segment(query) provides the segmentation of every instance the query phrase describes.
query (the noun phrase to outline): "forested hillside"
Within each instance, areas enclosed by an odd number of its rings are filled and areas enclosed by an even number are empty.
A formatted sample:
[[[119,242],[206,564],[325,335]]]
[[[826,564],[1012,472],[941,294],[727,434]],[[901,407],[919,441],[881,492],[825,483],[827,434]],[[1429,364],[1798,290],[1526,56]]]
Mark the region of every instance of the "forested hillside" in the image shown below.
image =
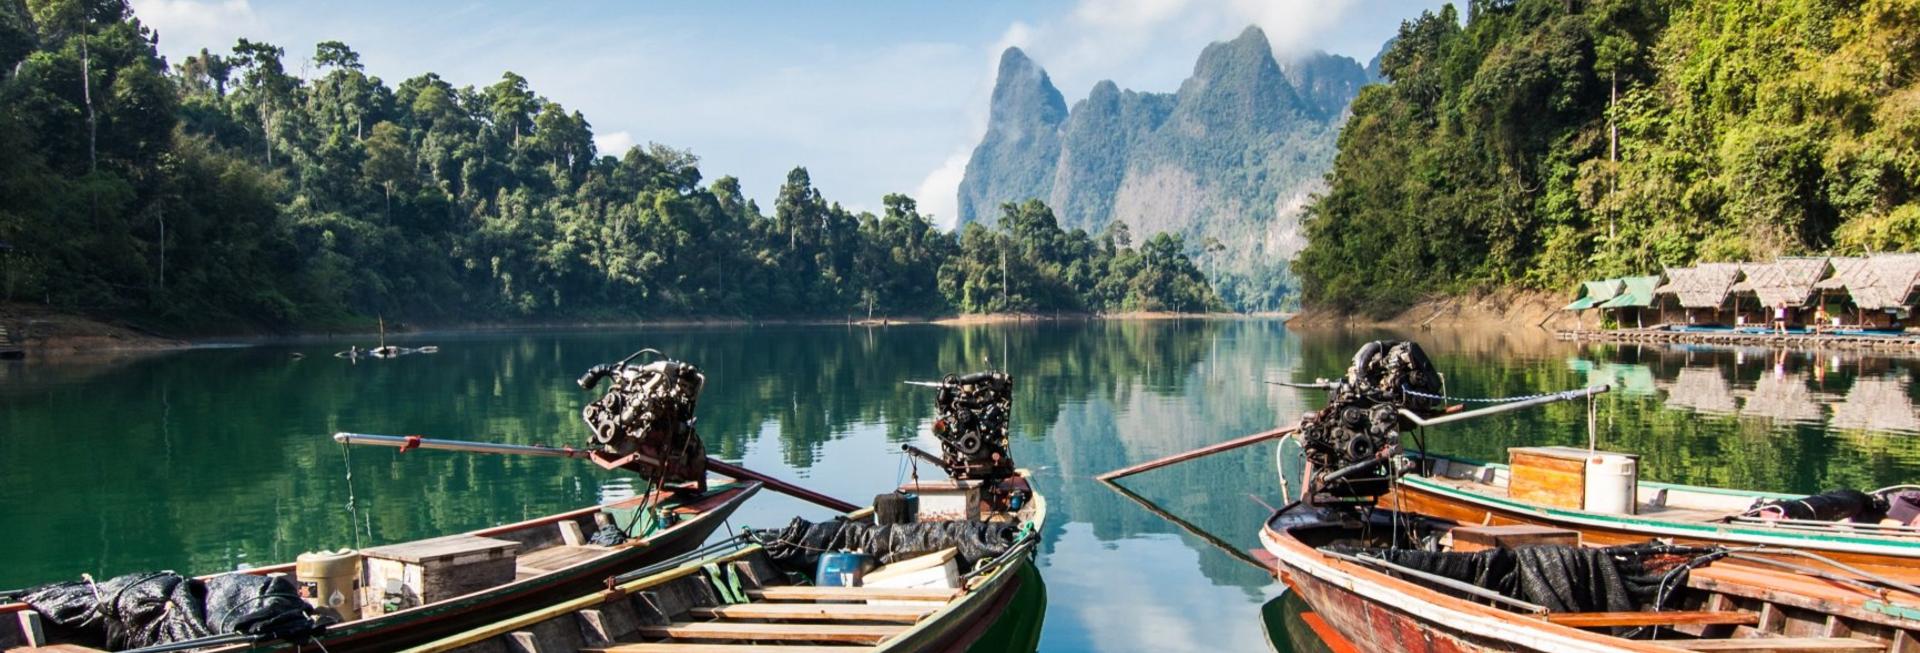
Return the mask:
[[[1407,22],[1379,65],[1389,83],[1361,90],[1342,135],[1328,190],[1310,206],[1307,246],[1295,263],[1310,304],[1337,309],[1389,313],[1429,293],[1453,293],[1486,286],[1563,287],[1578,279],[1658,271],[1662,266],[1828,251],[1920,250],[1920,2],[1914,0],[1474,0],[1464,25],[1453,7]]]
[[[769,317],[935,314],[957,311],[1206,310],[1219,303],[1176,237],[1154,236],[1135,248],[1126,234],[1063,230],[1043,204],[1008,205],[997,228],[942,232],[906,196],[888,195],[881,215],[850,211],[822,197],[801,167],[790,172],[769,214],[747,199],[730,176],[705,182],[694,154],[659,145],[613,153],[596,152],[587,118],[539,95],[511,71],[486,88],[457,87],[430,72],[392,85],[365,73],[355,52],[338,41],[317,44],[307,76],[289,73],[285,49],[247,40],[168,64],[124,0],[0,0],[0,301],[33,302],[175,329],[287,329],[338,324],[376,314],[407,319],[504,321],[689,315]]]
[[[1316,53],[1278,62],[1262,30],[1251,26],[1236,38],[1205,47],[1177,93],[1136,92],[1103,80],[1070,109],[1044,70],[1016,47],[1003,52],[991,101],[988,130],[970,158],[958,196],[960,220],[993,223],[1001,203],[1039,197],[1058,209],[1063,225],[1097,231],[1117,222],[1144,232],[1181,232],[1198,251],[1198,259],[1229,303],[1243,310],[1276,310],[1291,299],[1293,283],[1285,264],[1303,244],[1298,228],[1299,208],[1331,163],[1336,132],[1349,100],[1368,79],[1367,71],[1352,58]]]

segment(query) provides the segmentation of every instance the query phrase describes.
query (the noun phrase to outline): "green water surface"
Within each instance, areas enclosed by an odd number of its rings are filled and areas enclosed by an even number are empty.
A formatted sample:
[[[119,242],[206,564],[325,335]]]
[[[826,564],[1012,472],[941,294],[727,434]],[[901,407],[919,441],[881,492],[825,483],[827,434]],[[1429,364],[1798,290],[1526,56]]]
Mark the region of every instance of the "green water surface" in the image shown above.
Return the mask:
[[[1014,455],[1048,497],[1051,512],[1038,569],[1045,580],[1018,605],[1044,611],[1040,651],[1260,651],[1271,646],[1261,607],[1281,592],[1271,579],[1091,480],[1100,472],[1268,428],[1324,401],[1317,393],[1261,383],[1338,375],[1368,333],[1290,332],[1278,321],[1036,322],[968,327],[797,327],[559,333],[419,335],[404,344],[437,344],[442,353],[354,363],[331,357],[347,340],[191,350],[115,361],[0,363],[0,525],[9,537],[0,564],[0,589],[70,578],[155,569],[207,572],[288,560],[303,551],[415,539],[524,519],[630,494],[634,483],[576,461],[340,447],[327,435],[344,430],[522,443],[581,444],[578,406],[590,397],[571,383],[585,368],[651,346],[702,366],[709,378],[698,425],[711,453],[861,503],[901,481],[910,469],[896,451],[903,441],[930,447],[931,394],[899,382],[997,365],[1017,379]],[[1450,395],[1514,395],[1608,381],[1622,386],[1593,405],[1601,447],[1641,453],[1644,478],[1800,492],[1920,480],[1912,364],[1905,360],[1795,352],[1577,347],[1541,334],[1415,333],[1447,375]],[[1278,496],[1271,448],[1262,445],[1129,478],[1133,491],[1240,548],[1256,547],[1255,531]],[[1503,460],[1506,446],[1587,443],[1587,404],[1566,404],[1431,432],[1430,445],[1441,452]],[[734,518],[733,526],[777,527],[796,515],[820,519],[826,511],[766,492]]]

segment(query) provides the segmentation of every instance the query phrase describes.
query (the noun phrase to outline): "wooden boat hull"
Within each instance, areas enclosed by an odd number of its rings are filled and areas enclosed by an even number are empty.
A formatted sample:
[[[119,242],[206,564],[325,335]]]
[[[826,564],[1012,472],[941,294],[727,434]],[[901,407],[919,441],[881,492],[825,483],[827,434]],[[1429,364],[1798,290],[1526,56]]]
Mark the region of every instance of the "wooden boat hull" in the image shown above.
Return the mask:
[[[490,622],[496,614],[532,609],[569,596],[603,587],[608,577],[693,550],[701,545],[734,511],[761,488],[760,483],[748,483],[726,494],[713,493],[719,500],[702,510],[699,515],[647,539],[644,544],[628,546],[609,556],[550,574],[432,605],[399,612],[377,619],[329,628],[321,642],[329,653],[351,653],[391,651]],[[281,644],[276,649],[307,649],[303,642],[299,647]]]
[[[498,615],[524,611],[602,587],[608,577],[682,554],[699,547],[734,511],[761,488],[761,483],[749,482],[716,489],[700,499],[683,504],[700,510],[680,523],[590,561],[444,601],[402,610],[373,618],[331,625],[318,637],[297,642],[271,642],[206,649],[219,652],[316,650],[316,643],[330,653],[369,653],[396,650],[491,622]],[[598,505],[551,516],[472,532],[479,536],[501,536],[511,531],[591,514],[599,509]],[[6,639],[19,637],[12,629],[0,629],[0,650],[23,643]],[[292,565],[280,565],[247,571],[254,574],[292,573]],[[23,607],[15,604],[3,612],[16,612]]]
[[[1002,616],[1023,584],[1022,575],[1036,573],[1030,552],[1026,558],[1010,568],[994,575],[987,583],[943,612],[928,619],[925,627],[896,638],[877,650],[899,653],[929,651],[956,653],[970,650]]]
[[[1294,507],[1269,519],[1259,535],[1278,578],[1311,605],[1317,617],[1342,638],[1358,644],[1361,650],[1418,653],[1500,651],[1578,652],[1601,651],[1843,651],[1908,653],[1920,649],[1920,592],[1906,592],[1838,575],[1812,577],[1800,572],[1709,562],[1678,578],[1670,610],[1641,609],[1612,612],[1553,612],[1521,602],[1515,611],[1492,606],[1486,599],[1518,600],[1489,590],[1384,561],[1325,552],[1317,547],[1368,540],[1366,533],[1406,522],[1415,531],[1451,523],[1407,511],[1396,516],[1377,510],[1361,518],[1344,509]],[[1608,627],[1664,626],[1655,639],[1628,639],[1607,634]]]
[[[1271,525],[1261,531],[1262,546],[1275,560],[1275,575],[1291,590],[1300,594],[1329,628],[1366,651],[1385,653],[1465,653],[1525,651],[1546,653],[1616,651],[1680,651],[1669,647],[1622,641],[1504,613],[1331,558]]]
[[[1641,543],[1657,537],[1685,545],[1754,546],[1788,547],[1808,551],[1851,565],[1910,582],[1920,581],[1920,540],[1844,533],[1820,533],[1720,523],[1688,522],[1627,515],[1612,515],[1546,507],[1468,491],[1411,475],[1401,481],[1396,490],[1378,500],[1378,505],[1470,524],[1506,525],[1519,524],[1546,526],[1579,531],[1583,543],[1604,546]],[[1794,562],[1809,563],[1805,558],[1793,558]]]
[[[495,614],[495,620],[477,627],[404,649],[406,653],[455,653],[479,650],[531,648],[549,653],[585,653],[711,650],[818,650],[821,642],[849,652],[942,652],[1032,646],[1043,617],[1043,601],[1015,601],[1027,587],[1044,596],[1034,561],[1046,512],[1045,498],[1037,493],[1018,511],[1024,539],[958,586],[893,588],[792,586],[792,577],[775,569],[761,545],[742,538],[719,542],[697,553],[647,569],[641,576],[518,614]],[[748,603],[731,603],[713,588],[722,567],[741,574]],[[870,507],[846,515],[851,520],[870,519],[873,511]],[[1014,608],[1033,611],[1010,615]]]

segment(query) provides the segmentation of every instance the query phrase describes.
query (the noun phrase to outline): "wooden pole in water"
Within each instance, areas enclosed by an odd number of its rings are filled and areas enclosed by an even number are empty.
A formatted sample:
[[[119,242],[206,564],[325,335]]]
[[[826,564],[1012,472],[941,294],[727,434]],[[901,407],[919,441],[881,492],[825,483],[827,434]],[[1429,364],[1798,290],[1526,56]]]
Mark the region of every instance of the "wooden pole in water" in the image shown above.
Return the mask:
[[[333,439],[343,444],[387,446],[403,449],[429,449],[492,454],[585,459],[590,457],[591,451],[569,447],[505,444],[430,438],[418,436],[384,435],[341,432],[334,435]],[[708,457],[705,462],[708,469],[738,479],[757,481],[772,490],[844,513],[858,512],[861,507],[713,457]]]
[[[1101,481],[1111,481],[1174,464],[1279,438],[1296,432],[1300,427],[1293,425],[1253,434],[1225,442],[1169,456],[1101,474],[1095,478]]]

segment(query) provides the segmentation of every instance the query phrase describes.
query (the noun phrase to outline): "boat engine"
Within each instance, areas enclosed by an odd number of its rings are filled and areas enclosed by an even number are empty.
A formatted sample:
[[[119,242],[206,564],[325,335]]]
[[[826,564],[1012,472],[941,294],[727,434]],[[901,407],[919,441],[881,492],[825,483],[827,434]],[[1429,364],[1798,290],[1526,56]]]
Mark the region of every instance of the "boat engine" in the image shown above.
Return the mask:
[[[1391,479],[1390,458],[1400,450],[1401,434],[1415,425],[1397,412],[1404,408],[1426,417],[1442,408],[1432,397],[1442,390],[1440,375],[1418,345],[1407,341],[1374,341],[1359,349],[1345,377],[1330,384],[1330,399],[1326,406],[1301,418],[1300,437],[1303,453],[1313,472],[1308,482],[1313,492],[1348,498],[1374,497],[1384,493]]]
[[[666,358],[657,351],[646,348],[618,362],[593,366],[577,382],[580,388],[591,391],[610,379],[604,394],[583,408],[582,418],[591,431],[589,446],[594,461],[607,469],[628,468],[652,478],[657,485],[672,482],[693,482],[705,489],[705,448],[695,429],[695,410],[705,377],[693,364]],[[637,365],[632,360],[650,352],[659,358]]]
[[[999,372],[980,372],[966,375],[948,375],[939,382],[925,384],[938,389],[935,402],[938,415],[933,425],[933,432],[940,441],[942,450],[941,465],[951,478],[993,480],[1014,476],[1015,470],[1007,448],[1013,384],[1009,375]]]

